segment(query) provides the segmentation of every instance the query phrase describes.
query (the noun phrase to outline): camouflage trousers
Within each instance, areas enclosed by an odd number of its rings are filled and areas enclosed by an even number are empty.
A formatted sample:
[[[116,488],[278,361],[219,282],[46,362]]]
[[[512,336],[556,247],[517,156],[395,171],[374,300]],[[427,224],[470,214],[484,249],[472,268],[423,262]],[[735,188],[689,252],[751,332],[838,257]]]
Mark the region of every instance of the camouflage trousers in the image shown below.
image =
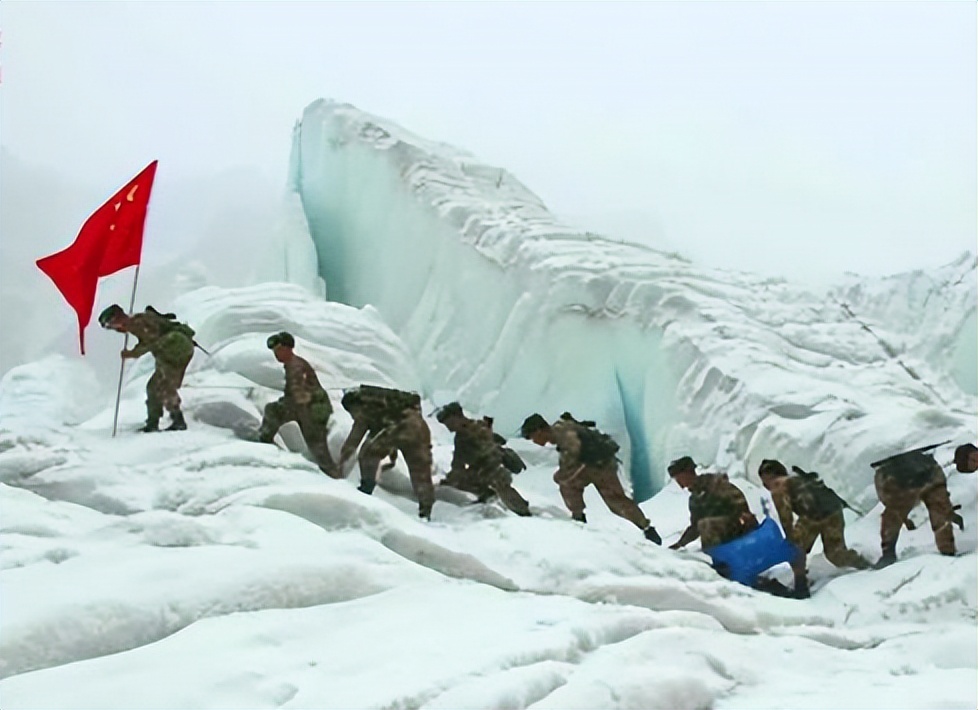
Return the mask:
[[[896,477],[878,471],[874,480],[879,500],[885,506],[881,519],[881,546],[884,553],[894,552],[900,531],[912,510],[919,502],[923,502],[928,511],[937,549],[944,555],[955,555],[955,544],[952,526],[952,518],[954,512],[946,485],[946,476],[935,462],[933,473],[929,481],[922,486],[914,488],[904,487]]]
[[[820,520],[800,516],[794,525],[789,540],[804,553],[797,564],[804,567],[805,557],[811,550],[816,539],[821,535],[824,554],[828,561],[838,567],[852,567],[856,569],[867,569],[871,566],[869,562],[856,552],[848,548],[845,541],[844,532],[845,522],[842,510]]]
[[[519,515],[529,515],[529,504],[512,485],[512,474],[500,464],[494,469],[487,472],[469,467],[461,474],[450,474],[441,483],[477,495],[482,503],[496,493],[508,509]]]
[[[328,446],[328,424],[332,407],[319,405],[299,405],[284,396],[278,400],[266,405],[259,433],[259,441],[270,444],[280,427],[291,420],[297,422],[310,453],[323,472],[333,478],[342,478],[341,474],[330,453]]]
[[[554,478],[566,506],[576,520],[583,516],[585,507],[584,492],[587,486],[593,484],[611,512],[629,521],[643,531],[649,526],[650,522],[633,499],[625,493],[617,473],[617,464],[613,462],[603,466],[591,466],[583,465],[566,477],[555,474]]]
[[[701,541],[701,545],[704,550],[734,540],[747,532],[737,517],[725,516],[717,516],[699,519],[697,527]]]
[[[431,443],[424,444],[411,437],[400,435],[396,428],[392,431],[385,429],[368,439],[361,447],[358,456],[361,484],[361,488],[366,492],[371,493],[375,487],[378,469],[382,460],[400,451],[408,467],[411,484],[419,503],[419,513],[421,517],[429,518],[434,501],[434,489],[431,475],[432,467]]]
[[[146,397],[147,419],[152,420],[158,420],[163,416],[164,409],[171,414],[180,411],[181,399],[178,391],[182,384],[184,376],[190,360],[182,362],[171,362],[166,360],[156,359],[154,372],[146,386]]]

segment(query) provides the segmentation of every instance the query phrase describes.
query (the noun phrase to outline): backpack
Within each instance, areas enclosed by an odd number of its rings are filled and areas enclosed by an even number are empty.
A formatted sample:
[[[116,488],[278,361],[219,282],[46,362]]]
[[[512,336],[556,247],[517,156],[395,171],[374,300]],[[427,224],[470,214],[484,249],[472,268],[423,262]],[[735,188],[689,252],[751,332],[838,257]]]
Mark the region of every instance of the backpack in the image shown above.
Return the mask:
[[[567,420],[577,424],[576,431],[581,444],[579,459],[581,463],[588,465],[602,465],[616,459],[616,455],[620,448],[617,442],[610,436],[599,431],[595,426],[595,422],[589,420],[579,421],[567,412],[561,414],[561,419]]]
[[[797,466],[791,468],[804,483],[797,495],[792,501],[793,506],[798,515],[818,520],[822,519],[837,512],[845,507],[849,507],[847,503],[822,481],[818,473],[805,471]]]
[[[526,469],[526,464],[516,452],[511,448],[499,445],[498,448],[500,452],[502,465],[513,474],[517,474]]]
[[[143,312],[153,315],[161,330],[161,337],[169,334],[172,332],[179,332],[192,342],[195,336],[195,331],[187,324],[177,321],[175,313],[161,313],[149,304]]]
[[[918,450],[914,450],[893,456],[882,461],[871,464],[879,474],[895,479],[902,487],[910,489],[920,488],[926,485],[934,475],[934,470],[938,465],[932,454]]]
[[[369,420],[376,425],[381,427],[396,423],[401,419],[403,410],[412,407],[420,407],[421,401],[420,396],[413,392],[408,392],[377,386],[363,384],[359,386],[360,400]]]

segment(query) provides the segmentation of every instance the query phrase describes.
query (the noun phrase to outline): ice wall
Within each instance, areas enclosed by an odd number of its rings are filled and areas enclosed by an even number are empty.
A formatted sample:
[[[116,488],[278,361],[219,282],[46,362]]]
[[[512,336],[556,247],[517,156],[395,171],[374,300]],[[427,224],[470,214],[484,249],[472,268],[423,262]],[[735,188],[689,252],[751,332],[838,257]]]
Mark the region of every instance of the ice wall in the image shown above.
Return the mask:
[[[511,434],[530,411],[553,417],[566,410],[595,421],[622,440],[636,496],[643,499],[661,487],[666,460],[686,453],[738,476],[755,470],[760,459],[773,456],[824,472],[847,496],[863,496],[871,479],[870,461],[897,450],[941,438],[974,438],[976,399],[959,388],[937,362],[920,361],[916,378],[834,301],[775,280],[693,266],[677,256],[605,239],[560,224],[534,194],[504,170],[484,165],[460,150],[424,139],[348,105],[322,100],[308,106],[294,133],[291,183],[300,197],[329,297],[355,306],[372,303],[413,352],[427,393],[452,392],[471,411],[495,415],[499,430]],[[944,329],[933,345],[936,353],[954,346]]]

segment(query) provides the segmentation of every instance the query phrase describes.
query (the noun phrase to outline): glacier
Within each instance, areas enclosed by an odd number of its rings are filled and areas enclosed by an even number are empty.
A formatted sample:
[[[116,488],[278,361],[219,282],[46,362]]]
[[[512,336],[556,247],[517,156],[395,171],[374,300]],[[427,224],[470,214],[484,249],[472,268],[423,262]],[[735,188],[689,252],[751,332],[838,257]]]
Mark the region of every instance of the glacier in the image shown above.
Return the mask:
[[[290,174],[278,224],[260,243],[240,245],[259,260],[254,284],[230,289],[199,284],[165,306],[195,327],[200,344],[181,391],[190,429],[140,435],[150,358],[128,365],[115,438],[111,403],[100,388],[96,361],[56,355],[12,368],[0,379],[0,702],[4,708],[595,708],[974,708],[978,703],[978,477],[956,473],[949,461],[955,444],[977,439],[975,255],[967,253],[941,269],[869,279],[850,274],[820,293],[777,279],[697,266],[680,257],[564,226],[513,175],[347,105],[321,100],[308,107],[293,134]],[[811,600],[776,599],[718,577],[696,542],[680,553],[652,545],[587,489],[588,525],[571,522],[552,479],[557,452],[511,437],[529,467],[513,480],[534,514],[526,519],[439,485],[431,523],[420,522],[403,461],[382,474],[373,497],[357,492],[357,473],[342,481],[324,477],[288,424],[272,446],[239,440],[232,431],[239,416],[254,419],[283,389],[283,371],[264,345],[269,333],[288,329],[335,404],[328,440],[335,455],[352,424],[339,402],[344,389],[361,382],[419,390],[432,435],[435,482],[450,468],[453,438],[433,415],[437,406],[457,396],[473,415],[491,414],[507,436],[530,411],[594,418],[623,442],[632,485],[644,511],[669,545],[688,524],[686,493],[662,478],[665,460],[685,453],[732,476],[759,517],[770,500],[753,475],[760,458],[773,457],[819,471],[865,515],[847,512],[847,542],[870,560],[878,558],[880,514],[867,462],[915,445],[953,439],[935,452],[964,521],[955,558],[939,556],[921,506],[899,539],[898,562],[881,571],[838,570],[825,560],[818,542],[810,556]],[[99,333],[104,349],[122,347],[119,335]],[[772,574],[789,583],[784,565]]]
[[[687,454],[739,477],[749,476],[763,458],[787,458],[819,471],[846,496],[867,506],[872,499],[870,462],[892,452],[947,439],[974,440],[976,425],[976,283],[974,254],[966,254],[936,273],[916,273],[874,283],[855,279],[819,294],[780,280],[696,266],[676,255],[609,239],[562,224],[533,193],[507,171],[483,164],[462,150],[421,138],[395,124],[336,101],[320,100],[307,107],[294,131],[288,188],[300,201],[329,299],[357,306],[372,305],[407,345],[417,361],[425,392],[436,399],[455,398],[474,411],[492,414],[501,429],[514,433],[524,417],[537,410],[552,419],[565,410],[592,420],[621,440],[635,496],[644,501],[662,487],[666,461]]]

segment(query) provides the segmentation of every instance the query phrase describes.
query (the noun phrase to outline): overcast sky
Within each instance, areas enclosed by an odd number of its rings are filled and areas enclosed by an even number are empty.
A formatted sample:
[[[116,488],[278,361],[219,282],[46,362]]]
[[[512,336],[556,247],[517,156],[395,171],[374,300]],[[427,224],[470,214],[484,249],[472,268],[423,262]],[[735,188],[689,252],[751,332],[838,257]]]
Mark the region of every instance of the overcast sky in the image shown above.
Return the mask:
[[[339,99],[399,123],[422,136],[452,143],[514,173],[557,213],[587,226],[677,249],[704,263],[796,277],[849,270],[877,274],[945,263],[976,244],[976,9],[974,2],[676,3],[339,3],[177,2],[33,3],[4,0],[0,5],[0,142],[18,158],[110,193],[152,159],[159,159],[161,179],[200,178],[232,167],[253,166],[277,185],[284,181],[292,125],[304,107],[320,96]]]

